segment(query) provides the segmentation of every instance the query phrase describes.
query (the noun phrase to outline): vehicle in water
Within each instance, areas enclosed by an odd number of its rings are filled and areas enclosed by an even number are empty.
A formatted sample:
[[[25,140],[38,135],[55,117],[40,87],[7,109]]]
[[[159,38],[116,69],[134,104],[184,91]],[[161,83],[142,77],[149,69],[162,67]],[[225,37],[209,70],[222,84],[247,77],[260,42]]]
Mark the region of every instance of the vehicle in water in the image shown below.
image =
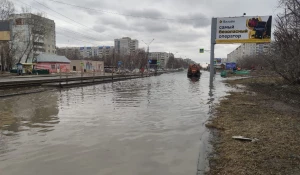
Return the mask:
[[[190,78],[194,77],[199,78],[201,74],[200,70],[201,68],[202,67],[198,64],[191,64],[190,66],[189,64],[188,73],[187,71],[187,76]]]

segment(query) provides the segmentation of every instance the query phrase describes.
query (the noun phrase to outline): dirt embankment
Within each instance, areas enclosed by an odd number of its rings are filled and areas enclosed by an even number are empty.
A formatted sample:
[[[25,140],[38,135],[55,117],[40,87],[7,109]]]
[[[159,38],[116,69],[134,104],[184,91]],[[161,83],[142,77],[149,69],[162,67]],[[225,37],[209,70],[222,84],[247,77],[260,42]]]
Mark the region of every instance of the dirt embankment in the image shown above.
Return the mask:
[[[299,86],[289,86],[281,84],[280,81],[266,77],[261,78],[253,78],[238,80],[228,81],[228,84],[238,88],[239,92],[232,92],[222,101],[217,109],[216,117],[206,125],[216,132],[216,136],[212,143],[214,147],[214,153],[210,159],[210,172],[207,172],[208,175],[226,174],[235,175],[242,175],[246,174],[261,175],[275,174],[290,175],[300,174],[300,90]],[[260,139],[255,142],[244,142],[232,139],[232,136],[242,136]],[[242,89],[239,84],[247,86]]]

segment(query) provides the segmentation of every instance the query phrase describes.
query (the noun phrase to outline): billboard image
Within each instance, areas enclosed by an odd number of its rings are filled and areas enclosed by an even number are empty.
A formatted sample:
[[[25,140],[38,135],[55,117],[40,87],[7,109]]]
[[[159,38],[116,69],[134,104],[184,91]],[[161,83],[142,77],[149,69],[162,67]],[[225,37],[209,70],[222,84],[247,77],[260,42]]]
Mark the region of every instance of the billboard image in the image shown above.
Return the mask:
[[[222,44],[243,43],[267,43],[271,42],[271,32],[272,20],[272,16],[242,16],[244,17],[239,17],[217,18],[216,41],[217,44]]]

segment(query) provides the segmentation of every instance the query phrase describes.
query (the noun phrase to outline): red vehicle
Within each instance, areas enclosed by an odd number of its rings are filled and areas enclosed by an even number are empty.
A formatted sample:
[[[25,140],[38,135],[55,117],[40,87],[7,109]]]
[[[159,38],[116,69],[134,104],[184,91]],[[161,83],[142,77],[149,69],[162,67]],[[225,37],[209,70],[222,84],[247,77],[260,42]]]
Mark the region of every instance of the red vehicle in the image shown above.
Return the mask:
[[[188,77],[200,77],[201,73],[200,71],[201,67],[199,64],[193,64],[189,65],[189,66],[187,74]]]

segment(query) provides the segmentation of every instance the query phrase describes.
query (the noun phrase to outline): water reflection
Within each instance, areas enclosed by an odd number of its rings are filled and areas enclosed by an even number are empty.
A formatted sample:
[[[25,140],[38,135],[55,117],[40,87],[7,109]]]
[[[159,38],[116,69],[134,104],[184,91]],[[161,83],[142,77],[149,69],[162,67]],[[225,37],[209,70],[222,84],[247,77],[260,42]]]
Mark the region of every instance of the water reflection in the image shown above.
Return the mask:
[[[1,115],[0,129],[11,132],[4,132],[4,133],[18,132],[26,130],[30,128],[38,128],[41,132],[49,131],[54,125],[59,123],[57,115],[59,111],[57,102],[58,98],[57,94],[51,91],[48,91],[37,94],[33,94],[2,99],[0,101],[0,117]]]
[[[200,80],[188,80],[185,73],[175,73],[153,77],[75,88],[16,97],[5,100],[0,99],[0,111],[8,117],[9,124],[0,131],[6,135],[0,135],[0,164],[1,174],[24,175],[41,174],[45,175],[60,174],[71,174],[75,175],[88,174],[120,174],[125,175],[148,174],[196,174],[200,143],[199,139],[206,130],[203,124],[209,117],[209,112],[217,99],[225,94],[218,89],[224,91],[222,83],[216,85],[217,89],[209,89],[208,73],[203,73]],[[7,132],[10,126],[13,133]]]
[[[214,95],[214,86],[209,86],[209,91],[208,96],[209,96],[207,104],[209,105],[209,113],[207,114],[211,114],[209,115],[213,114],[214,100],[215,100]]]
[[[196,82],[200,80],[200,76],[199,78],[197,77],[192,77],[188,79],[192,82]]]

